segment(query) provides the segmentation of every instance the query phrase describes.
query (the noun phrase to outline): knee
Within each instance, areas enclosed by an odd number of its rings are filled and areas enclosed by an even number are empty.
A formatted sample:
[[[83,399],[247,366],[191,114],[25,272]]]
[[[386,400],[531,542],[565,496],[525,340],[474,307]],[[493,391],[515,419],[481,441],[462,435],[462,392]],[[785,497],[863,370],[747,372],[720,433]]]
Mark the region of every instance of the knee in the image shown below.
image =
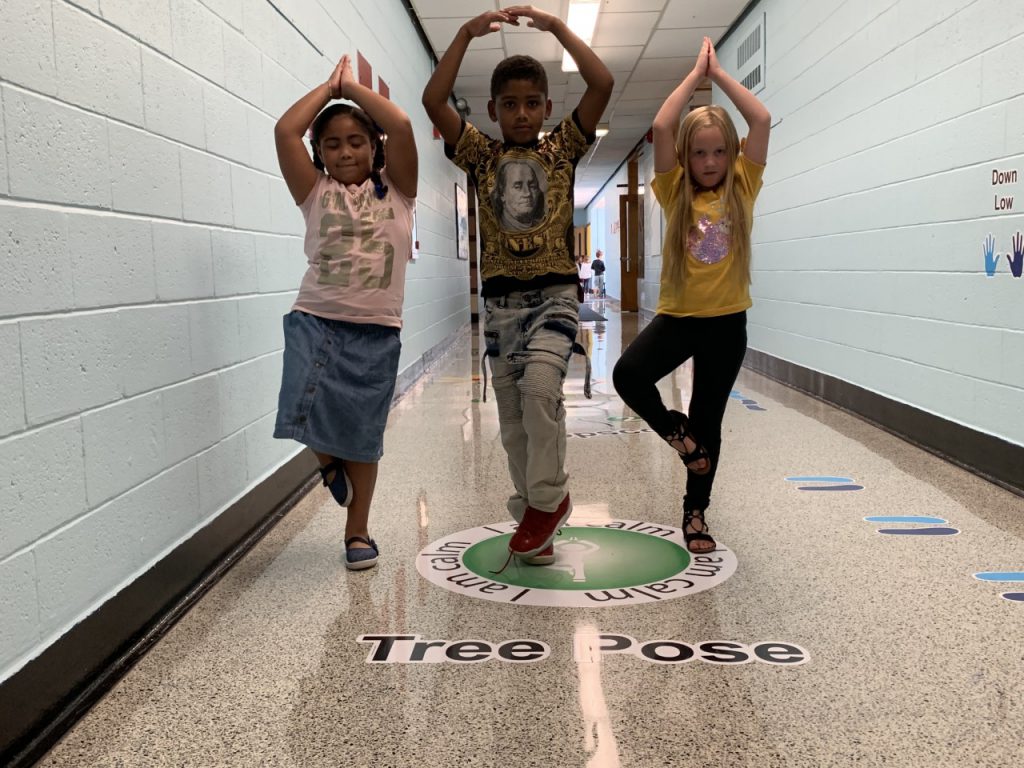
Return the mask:
[[[509,377],[501,381],[495,380],[493,387],[498,411],[499,421],[504,422],[520,421],[522,417],[522,407],[521,396],[517,382]]]
[[[620,358],[613,368],[612,377],[613,386],[617,393],[625,398],[626,393],[630,391],[630,386],[631,382],[634,378],[634,373],[627,365],[623,363],[623,358]]]
[[[557,403],[562,400],[562,385],[565,373],[559,366],[540,363],[528,366],[527,371],[519,382],[519,393],[524,400],[533,400]]]

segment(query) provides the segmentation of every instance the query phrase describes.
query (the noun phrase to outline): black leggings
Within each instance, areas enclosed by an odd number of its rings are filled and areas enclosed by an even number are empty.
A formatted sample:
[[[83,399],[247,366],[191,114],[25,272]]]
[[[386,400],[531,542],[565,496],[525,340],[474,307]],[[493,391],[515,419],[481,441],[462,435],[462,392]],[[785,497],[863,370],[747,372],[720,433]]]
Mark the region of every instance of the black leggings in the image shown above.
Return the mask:
[[[746,351],[746,312],[707,318],[657,315],[624,351],[614,368],[613,379],[615,389],[625,402],[661,436],[671,434],[675,425],[656,387],[657,382],[693,356],[693,388],[688,411],[690,428],[710,456],[710,470],[702,476],[688,470],[684,510],[703,510],[707,508],[720,455],[722,422],[727,403]]]

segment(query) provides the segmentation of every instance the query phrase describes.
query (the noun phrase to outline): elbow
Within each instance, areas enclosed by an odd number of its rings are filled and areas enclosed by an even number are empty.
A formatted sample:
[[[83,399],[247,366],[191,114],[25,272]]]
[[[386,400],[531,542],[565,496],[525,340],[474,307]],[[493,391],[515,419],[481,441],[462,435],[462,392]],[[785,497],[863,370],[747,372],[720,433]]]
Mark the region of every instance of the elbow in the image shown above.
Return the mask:
[[[674,140],[674,134],[679,122],[674,123],[671,121],[656,118],[652,124],[652,130],[655,134],[664,135],[672,135]]]
[[[280,118],[275,124],[274,129],[274,135],[276,139],[285,138],[291,135],[293,131],[289,129],[288,125],[284,118]]]
[[[421,103],[428,115],[433,116],[437,111],[439,100],[437,94],[435,93],[429,87],[424,90],[421,99]],[[446,98],[442,96],[440,102],[443,104]]]
[[[394,134],[403,138],[403,139],[414,140],[414,132],[411,118],[406,114],[404,114],[395,126]]]

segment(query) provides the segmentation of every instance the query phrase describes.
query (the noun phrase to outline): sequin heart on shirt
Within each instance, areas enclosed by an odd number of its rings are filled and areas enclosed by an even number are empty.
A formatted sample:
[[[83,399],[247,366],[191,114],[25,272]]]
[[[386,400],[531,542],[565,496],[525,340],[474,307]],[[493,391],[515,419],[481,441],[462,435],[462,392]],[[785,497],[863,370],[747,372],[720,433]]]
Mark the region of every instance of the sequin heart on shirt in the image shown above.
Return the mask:
[[[701,217],[697,226],[691,228],[688,237],[688,250],[696,260],[706,264],[715,264],[726,258],[730,249],[731,241],[731,222],[726,218],[720,220],[716,223],[712,223],[709,217],[706,215]]]

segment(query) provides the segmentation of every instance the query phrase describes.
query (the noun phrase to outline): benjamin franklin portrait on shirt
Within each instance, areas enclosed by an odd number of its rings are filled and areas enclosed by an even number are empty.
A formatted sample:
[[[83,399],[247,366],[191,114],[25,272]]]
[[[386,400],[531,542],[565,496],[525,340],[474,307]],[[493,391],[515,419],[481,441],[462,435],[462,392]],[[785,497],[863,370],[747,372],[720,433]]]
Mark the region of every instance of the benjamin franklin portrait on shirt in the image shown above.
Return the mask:
[[[492,193],[492,202],[499,225],[503,231],[520,232],[534,228],[544,220],[546,209],[547,177],[539,163],[533,159],[520,157],[503,159],[499,162],[494,189]]]

